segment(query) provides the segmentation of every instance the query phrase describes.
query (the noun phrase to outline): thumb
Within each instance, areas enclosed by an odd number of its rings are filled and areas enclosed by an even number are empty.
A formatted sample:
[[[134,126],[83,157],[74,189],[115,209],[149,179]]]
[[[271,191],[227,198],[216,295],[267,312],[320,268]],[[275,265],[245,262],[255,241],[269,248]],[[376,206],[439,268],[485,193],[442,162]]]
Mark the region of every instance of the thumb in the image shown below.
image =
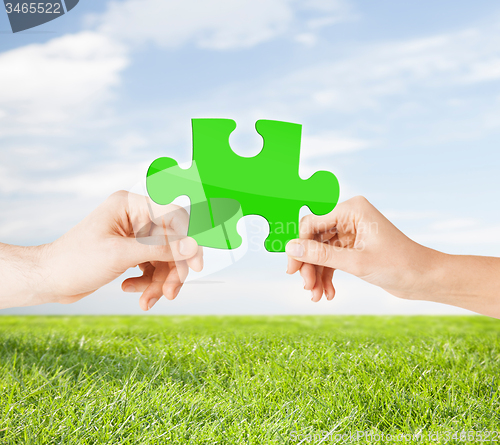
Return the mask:
[[[127,263],[135,265],[153,261],[169,262],[186,260],[196,255],[198,251],[198,244],[193,238],[187,237],[166,242],[164,236],[149,236],[138,239],[134,238],[122,238],[122,247],[121,251],[124,259]]]
[[[359,254],[355,249],[338,247],[313,240],[301,239],[297,239],[289,242],[286,247],[286,251],[287,255],[299,261],[303,262],[332,268],[344,271],[349,273],[353,273],[355,262]]]

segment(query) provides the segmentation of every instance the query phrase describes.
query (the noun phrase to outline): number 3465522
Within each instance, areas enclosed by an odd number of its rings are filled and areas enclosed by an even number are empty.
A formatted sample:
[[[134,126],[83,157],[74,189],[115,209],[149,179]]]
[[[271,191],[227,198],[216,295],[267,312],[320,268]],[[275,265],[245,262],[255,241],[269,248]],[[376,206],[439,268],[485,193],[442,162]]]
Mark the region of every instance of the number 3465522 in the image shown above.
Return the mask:
[[[18,3],[14,5],[11,3],[6,3],[6,10],[8,14],[15,13],[21,13],[25,14],[30,13],[46,13],[50,14],[52,13],[57,14],[61,13],[61,3]]]

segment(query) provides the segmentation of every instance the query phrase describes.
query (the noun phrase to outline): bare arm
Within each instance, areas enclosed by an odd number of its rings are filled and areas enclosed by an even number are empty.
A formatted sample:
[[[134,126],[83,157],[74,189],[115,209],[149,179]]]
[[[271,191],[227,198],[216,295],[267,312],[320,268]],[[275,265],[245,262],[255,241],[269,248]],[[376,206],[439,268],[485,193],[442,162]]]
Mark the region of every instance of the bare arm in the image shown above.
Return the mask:
[[[286,247],[289,258],[288,273],[295,273],[298,269],[305,280],[305,288],[311,290],[313,301],[319,301],[324,293],[328,299],[332,299],[336,293],[332,282],[334,270],[338,269],[352,274],[380,287],[400,298],[416,300],[427,300],[457,306],[500,319],[500,259],[489,257],[450,255],[422,246],[410,239],[400,231],[363,197],[356,197],[337,206],[330,214],[323,216],[310,215],[301,220],[300,239],[291,241]]]
[[[169,299],[174,299],[179,292],[190,268],[199,271],[203,268],[202,251],[194,239],[187,237],[188,215],[185,210],[174,205],[158,206],[145,197],[125,192],[116,192],[82,221],[53,243],[35,247],[23,247],[0,244],[0,308],[35,305],[52,302],[71,303],[79,300],[120,276],[128,269],[139,266],[144,275],[125,280],[122,285],[124,291],[142,293],[139,303],[143,310],[149,310],[163,294]]]
[[[500,258],[489,257],[441,254],[440,262],[435,273],[433,290],[427,296],[422,294],[419,299],[439,302],[460,307],[493,317],[500,318]]]
[[[48,291],[45,286],[45,274],[42,266],[44,262],[44,253],[47,246],[27,247],[13,246],[0,243],[0,308],[5,308],[13,306],[26,306],[40,304],[46,302]]]

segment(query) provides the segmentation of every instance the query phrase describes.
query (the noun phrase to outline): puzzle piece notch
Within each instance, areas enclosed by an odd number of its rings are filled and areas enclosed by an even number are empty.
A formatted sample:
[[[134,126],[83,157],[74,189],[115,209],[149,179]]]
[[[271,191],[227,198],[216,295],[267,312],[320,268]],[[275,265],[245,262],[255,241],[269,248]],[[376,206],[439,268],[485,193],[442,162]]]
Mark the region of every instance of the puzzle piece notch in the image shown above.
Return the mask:
[[[192,203],[206,203],[192,208],[189,226],[212,227],[207,233],[198,233],[193,237],[206,247],[237,248],[242,242],[236,230],[236,218],[231,224],[223,223],[230,242],[222,244],[220,235],[215,234],[219,221],[225,219],[218,214],[224,212],[223,207],[211,208],[214,199],[228,199],[240,203],[240,216],[255,214],[263,217],[269,222],[270,232],[264,244],[268,251],[283,252],[288,241],[298,236],[299,210],[306,204],[314,214],[325,214],[332,210],[338,201],[339,191],[338,181],[332,173],[321,170],[305,180],[299,177],[301,125],[284,122],[263,120],[256,121],[256,130],[263,138],[264,144],[260,153],[251,158],[240,157],[230,148],[229,137],[237,124],[231,119],[193,119],[193,164],[189,169],[181,169],[172,158],[161,158],[153,162],[148,171],[147,186],[151,199],[160,204],[167,204],[180,195],[189,195]]]

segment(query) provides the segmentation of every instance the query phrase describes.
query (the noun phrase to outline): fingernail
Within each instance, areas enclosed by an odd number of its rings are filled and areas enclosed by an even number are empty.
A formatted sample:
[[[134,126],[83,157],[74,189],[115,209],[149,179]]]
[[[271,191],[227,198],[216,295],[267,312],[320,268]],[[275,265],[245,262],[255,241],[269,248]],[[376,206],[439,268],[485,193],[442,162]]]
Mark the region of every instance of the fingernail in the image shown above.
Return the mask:
[[[160,298],[152,298],[154,299],[150,299],[148,303],[148,310],[150,310],[156,303],[159,299]]]
[[[304,248],[302,244],[296,243],[288,243],[286,247],[286,253],[291,256],[294,257],[302,257],[304,253]]]
[[[179,253],[184,256],[188,256],[193,255],[197,252],[197,244],[195,240],[191,238],[186,238],[179,241]]]
[[[305,290],[306,283],[304,279],[303,281],[303,286]]]
[[[132,285],[127,285],[124,289],[123,288],[124,292],[136,292],[136,288]]]

